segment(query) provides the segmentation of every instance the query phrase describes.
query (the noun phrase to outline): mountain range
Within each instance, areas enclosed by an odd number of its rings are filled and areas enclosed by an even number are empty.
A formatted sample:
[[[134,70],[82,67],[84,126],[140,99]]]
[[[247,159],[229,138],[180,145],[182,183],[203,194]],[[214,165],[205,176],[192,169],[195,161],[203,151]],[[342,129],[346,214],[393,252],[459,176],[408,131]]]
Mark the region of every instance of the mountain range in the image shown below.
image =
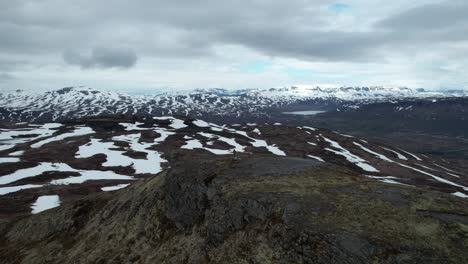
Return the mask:
[[[230,91],[220,89],[198,90],[187,94],[134,96],[81,87],[71,87],[41,94],[29,94],[21,91],[0,94],[0,259],[2,263],[371,263],[464,263],[468,258],[466,247],[468,216],[468,166],[464,154],[468,145],[467,124],[468,98],[461,92],[430,92],[405,88],[344,88],[328,89],[300,87]]]
[[[344,109],[354,109],[366,104],[378,102],[392,102],[414,98],[433,100],[437,98],[455,98],[467,96],[466,91],[454,91],[436,92],[426,91],[422,89],[370,87],[344,87],[338,88],[298,87],[242,90],[238,91],[230,91],[223,89],[199,89],[193,92],[180,94],[150,95],[132,95],[94,89],[86,87],[69,87],[38,94],[34,94],[18,91],[0,93],[0,121],[17,122],[51,122],[90,116],[122,114],[159,116],[164,115],[188,115],[196,117],[202,117],[206,120],[221,121],[228,119],[240,121],[250,119],[268,118],[286,111],[307,108],[313,108],[327,110]]]

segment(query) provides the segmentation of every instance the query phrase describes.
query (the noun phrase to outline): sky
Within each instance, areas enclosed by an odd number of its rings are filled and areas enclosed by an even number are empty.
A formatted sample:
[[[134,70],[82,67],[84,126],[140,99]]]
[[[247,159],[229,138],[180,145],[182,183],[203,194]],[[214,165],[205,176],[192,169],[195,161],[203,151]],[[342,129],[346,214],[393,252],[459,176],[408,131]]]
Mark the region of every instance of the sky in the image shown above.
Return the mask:
[[[195,1],[191,0],[120,0],[106,1],[84,0],[0,0],[0,91],[21,89],[32,91],[41,91],[81,85],[102,89],[133,92],[137,91],[180,90],[221,87],[231,89],[281,87],[294,85],[349,86],[400,86],[431,89],[468,89],[468,0],[436,0],[352,0],[346,1],[310,0],[252,0],[248,1],[216,0]]]

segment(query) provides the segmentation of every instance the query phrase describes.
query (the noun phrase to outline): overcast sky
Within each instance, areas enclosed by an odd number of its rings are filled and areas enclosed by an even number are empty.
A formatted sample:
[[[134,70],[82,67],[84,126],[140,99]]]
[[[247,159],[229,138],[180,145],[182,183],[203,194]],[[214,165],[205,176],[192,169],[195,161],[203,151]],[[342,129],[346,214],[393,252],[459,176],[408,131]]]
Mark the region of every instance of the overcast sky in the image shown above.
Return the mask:
[[[361,86],[368,85],[422,87],[431,89],[468,88],[468,0],[437,1],[433,0],[352,0],[346,1],[310,0],[247,0],[243,1],[223,0],[194,1],[190,0],[141,0],[137,1],[119,0],[107,1],[85,0],[0,0],[0,90],[24,89],[29,90],[49,90],[67,86],[82,85],[111,90],[146,91],[161,89],[184,89],[218,87],[231,88],[260,88],[305,84]]]

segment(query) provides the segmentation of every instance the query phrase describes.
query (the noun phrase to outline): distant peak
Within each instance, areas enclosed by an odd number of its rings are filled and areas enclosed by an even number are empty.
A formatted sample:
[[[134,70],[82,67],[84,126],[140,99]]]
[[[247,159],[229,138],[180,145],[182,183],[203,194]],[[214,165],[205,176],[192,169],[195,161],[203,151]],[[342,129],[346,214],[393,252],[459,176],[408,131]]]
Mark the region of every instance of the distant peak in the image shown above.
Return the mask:
[[[81,92],[87,94],[87,93],[91,93],[95,94],[96,93],[100,93],[100,91],[99,90],[84,86],[79,86],[77,87],[66,87],[53,91],[54,92],[60,94],[66,94],[72,92]]]

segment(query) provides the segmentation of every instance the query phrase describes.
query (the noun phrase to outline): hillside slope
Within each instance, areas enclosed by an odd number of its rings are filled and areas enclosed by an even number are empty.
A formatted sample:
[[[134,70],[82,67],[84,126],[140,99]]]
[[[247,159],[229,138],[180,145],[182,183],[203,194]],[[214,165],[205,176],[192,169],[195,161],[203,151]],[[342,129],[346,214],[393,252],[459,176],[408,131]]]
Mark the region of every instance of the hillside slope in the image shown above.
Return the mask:
[[[293,120],[287,120],[283,122],[292,122],[298,124],[322,127],[345,132],[350,134],[368,138],[378,138],[386,142],[390,142],[394,145],[404,147],[408,150],[431,155],[436,155],[446,158],[465,160],[468,158],[468,98],[446,98],[434,100],[409,100],[390,102],[375,103],[364,105],[356,109],[348,109],[344,111],[332,111],[313,116],[307,116],[297,117]]]
[[[468,256],[467,250],[468,220],[468,200],[424,189],[384,183],[365,178],[348,169],[316,161],[286,157],[254,157],[246,158],[219,157],[209,160],[192,160],[173,164],[172,168],[153,177],[140,181],[125,189],[110,193],[100,193],[41,213],[2,227],[0,234],[0,258],[3,263],[371,263],[466,263]]]
[[[382,182],[410,186],[443,192],[462,198],[468,197],[468,168],[462,164],[409,152],[389,145],[373,142],[328,130],[304,126],[294,127],[277,124],[253,124],[222,126],[200,120],[178,117],[143,118],[127,116],[102,118],[91,118],[65,123],[49,123],[41,125],[27,124],[14,124],[0,130],[0,218],[11,218],[41,211],[42,206],[55,206],[72,201],[93,193],[124,188],[137,181],[157,174],[184,160],[209,160],[222,156],[241,157],[263,156],[268,157],[295,157],[313,160],[326,164],[345,167],[364,178]]]

